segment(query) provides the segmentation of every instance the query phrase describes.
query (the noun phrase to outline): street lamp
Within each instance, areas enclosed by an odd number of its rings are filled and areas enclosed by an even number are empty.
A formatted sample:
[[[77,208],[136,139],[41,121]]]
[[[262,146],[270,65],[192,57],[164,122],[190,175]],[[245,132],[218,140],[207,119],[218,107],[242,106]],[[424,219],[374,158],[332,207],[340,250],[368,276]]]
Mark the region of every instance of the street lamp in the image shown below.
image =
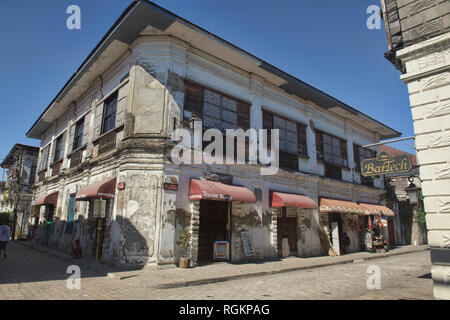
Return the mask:
[[[414,180],[414,176],[413,178],[412,176],[408,178],[409,183],[410,182],[409,186],[404,190],[407,192],[409,199],[411,205],[416,205],[418,204],[419,196],[419,192],[420,188],[416,186],[413,182]]]

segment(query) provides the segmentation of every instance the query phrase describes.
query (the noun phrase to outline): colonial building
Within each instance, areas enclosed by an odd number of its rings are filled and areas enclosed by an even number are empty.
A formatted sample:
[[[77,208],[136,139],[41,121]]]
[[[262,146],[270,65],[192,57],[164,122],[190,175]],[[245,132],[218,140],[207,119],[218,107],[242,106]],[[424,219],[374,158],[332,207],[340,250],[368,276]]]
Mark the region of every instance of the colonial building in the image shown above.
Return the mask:
[[[12,217],[15,221],[15,236],[27,234],[31,209],[31,205],[33,192],[32,186],[35,180],[39,149],[38,147],[20,144],[15,144],[8,154],[1,163],[0,167],[7,170],[7,178],[4,184],[0,185],[0,212],[8,212],[12,213],[16,208],[16,215]]]
[[[328,254],[331,244],[337,253],[361,251],[361,234],[368,215],[394,214],[379,201],[384,189],[382,178],[364,179],[360,176],[360,160],[376,155],[377,149],[369,150],[360,147],[384,139],[398,137],[400,133],[205,30],[148,1],[134,1],[124,12],[60,92],[28,131],[27,136],[41,141],[34,205],[44,227],[34,240],[67,251],[78,238],[85,254],[101,256],[101,260],[133,264],[175,264],[184,251],[177,245],[181,232],[188,231],[191,236],[189,252],[193,264],[214,259],[214,241],[225,241],[224,258],[237,263],[251,259],[270,259],[281,255],[312,256]],[[197,125],[199,119],[203,129],[279,129],[280,145],[280,169],[275,175],[261,175],[261,164],[175,164],[170,153],[177,143],[173,130]],[[331,240],[325,231],[331,231]]]
[[[450,102],[450,2],[446,0],[382,0],[383,12],[389,49],[385,56],[402,72],[401,79],[408,87],[416,140],[417,159],[420,166],[420,176],[423,181],[422,186],[428,232],[428,241],[431,246],[432,276],[434,283],[434,296],[440,298],[450,299],[450,223]]]

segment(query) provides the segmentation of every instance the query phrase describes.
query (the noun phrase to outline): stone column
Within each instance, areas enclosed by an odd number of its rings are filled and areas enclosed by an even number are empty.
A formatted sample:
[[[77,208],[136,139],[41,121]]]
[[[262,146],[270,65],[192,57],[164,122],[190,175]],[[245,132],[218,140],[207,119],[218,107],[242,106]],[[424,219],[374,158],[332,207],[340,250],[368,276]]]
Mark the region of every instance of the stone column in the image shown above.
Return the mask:
[[[450,299],[450,161],[450,32],[410,46],[397,52],[397,56],[405,63],[407,73],[400,77],[408,86],[416,139],[416,146],[418,162],[420,166],[420,176],[423,181],[422,186],[428,231],[428,241],[431,246],[432,276],[434,283],[434,294],[436,298]]]

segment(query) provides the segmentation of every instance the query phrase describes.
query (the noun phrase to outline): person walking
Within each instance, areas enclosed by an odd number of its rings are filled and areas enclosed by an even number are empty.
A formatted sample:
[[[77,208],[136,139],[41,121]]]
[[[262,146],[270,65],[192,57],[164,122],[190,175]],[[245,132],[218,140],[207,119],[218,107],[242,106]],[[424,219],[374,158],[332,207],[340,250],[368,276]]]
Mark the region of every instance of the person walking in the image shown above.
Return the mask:
[[[6,249],[8,243],[10,239],[10,233],[9,220],[6,220],[3,225],[0,226],[0,256],[2,251],[3,251],[3,257],[6,258],[7,258]]]

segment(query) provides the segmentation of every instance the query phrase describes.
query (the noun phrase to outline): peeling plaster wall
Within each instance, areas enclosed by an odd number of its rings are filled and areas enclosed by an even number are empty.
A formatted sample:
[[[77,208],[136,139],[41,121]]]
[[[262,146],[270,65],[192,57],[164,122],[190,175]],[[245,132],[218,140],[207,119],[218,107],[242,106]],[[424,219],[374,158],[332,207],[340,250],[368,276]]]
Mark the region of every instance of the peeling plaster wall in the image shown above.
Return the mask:
[[[94,149],[90,167],[78,169],[60,177],[50,178],[36,187],[35,196],[60,190],[55,216],[61,221],[54,224],[54,233],[51,243],[64,250],[70,250],[70,245],[75,238],[80,239],[84,252],[91,254],[94,249],[94,236],[95,225],[89,214],[92,209],[87,202],[77,202],[73,236],[64,232],[69,196],[84,186],[116,176],[118,182],[125,182],[125,189],[116,191],[114,199],[110,202],[105,227],[102,259],[131,264],[174,264],[184,252],[176,243],[181,232],[189,229],[194,235],[199,225],[198,205],[188,200],[189,178],[201,178],[205,166],[175,167],[169,162],[168,149],[163,142],[170,140],[174,128],[180,126],[184,99],[184,79],[191,79],[252,104],[252,126],[262,128],[261,107],[267,108],[277,113],[284,112],[291,118],[302,123],[308,123],[312,119],[329,132],[347,138],[352,135],[359,135],[358,143],[375,142],[376,138],[364,131],[320,111],[315,107],[284,94],[270,85],[216,59],[204,55],[180,40],[157,37],[151,38],[146,37],[136,40],[131,46],[132,54],[112,68],[103,79],[102,95],[106,94],[120,83],[129,71],[129,82],[119,94],[127,92],[124,130],[118,134],[116,149],[97,158]],[[232,262],[245,262],[240,231],[250,231],[257,259],[268,259],[277,257],[276,224],[269,202],[269,190],[307,195],[317,202],[319,195],[369,202],[377,202],[380,191],[297,172],[280,171],[276,176],[261,176],[258,168],[246,166],[213,166],[211,170],[233,175],[234,183],[248,188],[254,192],[256,188],[261,190],[261,196],[256,204],[243,204],[233,203],[231,224],[232,242]],[[298,256],[319,256],[323,251],[318,233],[319,217],[317,210],[298,213]],[[299,159],[300,170],[318,174],[323,172],[314,155],[315,145],[313,132],[308,128],[308,147],[311,159]],[[78,101],[75,118],[96,104],[101,83],[97,81]],[[66,115],[42,137],[42,147],[55,137],[55,133],[68,127],[74,116]],[[89,128],[88,151],[94,135],[95,107]],[[163,190],[164,183],[178,183],[178,191]],[[36,241],[42,241],[42,230],[37,232]],[[353,181],[349,169],[350,174],[344,174],[344,180]],[[198,239],[194,237],[192,241],[194,254]],[[353,158],[353,152],[349,149],[349,159]]]

